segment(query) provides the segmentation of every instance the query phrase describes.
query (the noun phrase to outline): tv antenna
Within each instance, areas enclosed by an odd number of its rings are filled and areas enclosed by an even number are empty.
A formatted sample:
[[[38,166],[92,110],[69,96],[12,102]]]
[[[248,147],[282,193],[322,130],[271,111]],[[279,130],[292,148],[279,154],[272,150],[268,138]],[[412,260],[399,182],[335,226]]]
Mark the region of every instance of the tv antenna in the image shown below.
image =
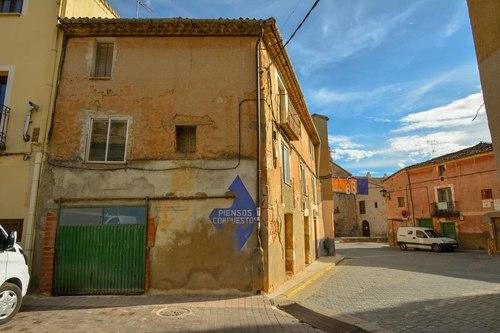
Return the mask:
[[[139,8],[142,7],[147,11],[151,13],[154,11],[146,4],[145,0],[136,0],[136,18],[139,18]]]
[[[431,157],[434,158],[436,153],[435,145],[437,144],[436,141],[437,140],[427,140],[427,142],[431,147]]]

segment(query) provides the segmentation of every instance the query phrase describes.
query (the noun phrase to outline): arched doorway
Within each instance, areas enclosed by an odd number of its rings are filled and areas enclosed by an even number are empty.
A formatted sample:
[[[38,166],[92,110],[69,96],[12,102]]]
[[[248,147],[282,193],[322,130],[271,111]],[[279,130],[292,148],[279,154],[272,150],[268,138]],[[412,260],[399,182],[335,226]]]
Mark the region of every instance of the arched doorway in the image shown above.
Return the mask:
[[[363,235],[363,237],[370,237],[370,229],[369,222],[366,220],[365,219],[362,223]]]

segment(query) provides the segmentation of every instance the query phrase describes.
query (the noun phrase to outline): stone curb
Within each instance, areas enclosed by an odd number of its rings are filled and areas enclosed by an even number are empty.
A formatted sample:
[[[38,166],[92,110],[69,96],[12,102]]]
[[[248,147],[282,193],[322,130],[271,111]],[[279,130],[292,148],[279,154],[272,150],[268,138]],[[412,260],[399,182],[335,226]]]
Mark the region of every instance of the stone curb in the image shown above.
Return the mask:
[[[330,263],[304,280],[303,281],[299,281],[293,286],[289,288],[283,292],[274,297],[270,297],[270,301],[272,305],[277,306],[275,305],[280,305],[285,303],[292,297],[300,291],[307,287],[326,273],[332,269],[339,263],[344,260],[345,257],[342,256],[335,262]]]

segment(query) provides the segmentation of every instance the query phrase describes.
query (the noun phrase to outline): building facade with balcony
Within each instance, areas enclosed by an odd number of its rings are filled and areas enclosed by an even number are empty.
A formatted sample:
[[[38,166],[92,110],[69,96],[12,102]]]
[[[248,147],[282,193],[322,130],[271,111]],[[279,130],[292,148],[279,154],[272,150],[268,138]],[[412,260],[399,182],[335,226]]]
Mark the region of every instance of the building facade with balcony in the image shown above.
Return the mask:
[[[225,19],[62,19],[60,27],[65,35],[64,54],[53,122],[41,184],[37,241],[37,269],[33,279],[41,291],[57,294],[141,293],[147,290],[206,290],[271,291],[319,257],[318,246],[325,237],[322,213],[319,176],[320,137],[309,113],[297,79],[274,20]]]
[[[475,146],[429,160],[400,170],[387,178],[384,182],[387,211],[387,219],[389,234],[389,241],[395,246],[397,229],[401,226],[418,226],[431,227],[445,236],[457,239],[461,248],[474,249],[487,249],[488,240],[496,237],[495,217],[500,213],[500,200],[499,181],[492,144],[482,142]]]
[[[8,230],[17,230],[19,240],[31,262],[35,227],[35,211],[37,204],[37,192],[45,147],[45,138],[50,125],[49,120],[54,108],[55,89],[57,82],[59,61],[62,48],[62,34],[57,27],[59,17],[103,17],[114,18],[118,16],[104,0],[5,0],[0,2],[0,88],[0,187],[0,223]]]

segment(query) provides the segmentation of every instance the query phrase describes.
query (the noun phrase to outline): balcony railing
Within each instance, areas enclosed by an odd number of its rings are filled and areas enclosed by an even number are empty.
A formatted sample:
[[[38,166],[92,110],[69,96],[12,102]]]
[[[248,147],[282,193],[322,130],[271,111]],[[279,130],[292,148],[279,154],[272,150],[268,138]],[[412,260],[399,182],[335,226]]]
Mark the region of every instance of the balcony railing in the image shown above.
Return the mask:
[[[289,139],[293,141],[300,139],[301,131],[301,124],[299,116],[293,107],[291,103],[289,103],[287,111],[283,110],[281,113],[280,126],[285,132]]]
[[[460,214],[457,206],[457,202],[451,201],[448,201],[444,202],[437,202],[431,203],[431,213],[433,217],[458,217]]]
[[[6,145],[7,127],[9,115],[11,109],[8,107],[4,105],[0,105],[1,106],[0,119],[0,150],[4,150],[6,149]]]

